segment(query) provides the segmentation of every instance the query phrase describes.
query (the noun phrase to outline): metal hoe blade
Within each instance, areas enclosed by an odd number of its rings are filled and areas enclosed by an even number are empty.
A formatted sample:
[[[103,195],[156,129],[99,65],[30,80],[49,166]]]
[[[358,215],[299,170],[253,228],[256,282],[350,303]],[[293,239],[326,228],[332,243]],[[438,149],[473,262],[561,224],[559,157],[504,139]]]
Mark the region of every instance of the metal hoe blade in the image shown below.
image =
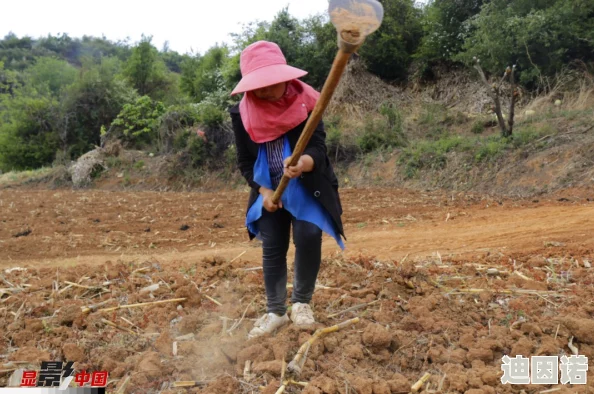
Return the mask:
[[[329,13],[331,21],[342,39],[350,44],[360,44],[368,36],[379,28],[382,22],[384,12],[381,3],[375,0],[331,0],[329,6]]]

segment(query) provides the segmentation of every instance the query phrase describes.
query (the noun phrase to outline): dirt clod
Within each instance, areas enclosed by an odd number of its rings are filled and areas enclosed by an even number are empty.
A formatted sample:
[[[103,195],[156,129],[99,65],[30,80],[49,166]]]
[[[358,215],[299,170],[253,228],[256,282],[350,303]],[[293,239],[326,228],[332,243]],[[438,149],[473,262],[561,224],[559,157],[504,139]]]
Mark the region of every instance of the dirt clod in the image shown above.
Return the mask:
[[[528,355],[532,354],[532,349],[533,351],[534,346],[533,342],[529,339],[525,337],[521,337],[512,347],[509,357],[514,357],[517,355]]]
[[[160,377],[162,373],[162,369],[161,360],[158,353],[154,352],[147,352],[143,354],[137,368],[139,372],[143,373],[148,379],[154,379]]]
[[[373,384],[372,391],[373,394],[391,394],[391,390],[389,384],[386,382],[381,381],[383,382],[376,382]]]
[[[467,352],[467,357],[468,361],[480,360],[486,363],[488,363],[492,362],[494,357],[493,352],[492,350],[483,348],[472,348]]]
[[[320,375],[311,380],[310,385],[319,389],[321,393],[326,394],[335,394],[337,391],[337,387],[335,381],[324,375]]]
[[[392,335],[386,328],[379,324],[369,324],[364,331],[362,336],[362,340],[365,345],[378,348],[390,346],[392,339]]]
[[[594,344],[594,319],[587,319],[567,318],[564,322],[564,324],[574,337],[578,339],[581,342],[589,344]]]
[[[349,383],[358,393],[363,394],[373,394],[373,383],[374,383],[372,379],[359,376],[350,376],[347,378]]]
[[[274,360],[270,361],[267,361],[255,363],[252,370],[256,373],[261,374],[268,373],[274,376],[280,376],[282,367],[282,364],[280,360]]]
[[[41,361],[51,361],[49,352],[33,347],[28,346],[24,347],[18,349],[15,353],[11,354],[9,358],[14,361],[25,361],[33,363],[37,363]]]
[[[347,346],[344,351],[344,355],[347,357],[357,360],[361,360],[364,358],[363,349],[361,345],[357,344],[353,344]]]
[[[84,362],[86,359],[84,352],[80,347],[73,343],[68,343],[63,345],[62,350],[64,357],[67,361],[80,362]]]
[[[67,326],[71,326],[75,321],[79,322],[82,321],[83,316],[82,311],[80,306],[72,304],[66,306],[61,309],[58,315],[59,319],[59,324]]]
[[[34,319],[26,318],[25,321],[25,328],[33,332],[38,332],[43,331],[43,324],[41,320],[39,319]]]
[[[172,356],[173,348],[173,341],[170,335],[169,330],[164,330],[155,342],[155,347],[159,353],[165,356]]]
[[[411,384],[407,378],[403,375],[398,373],[395,373],[388,382],[388,386],[389,385],[392,392],[406,392],[410,390]]]
[[[272,351],[268,348],[257,344],[245,348],[240,351],[237,355],[237,361],[238,365],[244,365],[245,361],[249,360],[253,362],[257,362],[270,361],[274,359],[274,355]]]

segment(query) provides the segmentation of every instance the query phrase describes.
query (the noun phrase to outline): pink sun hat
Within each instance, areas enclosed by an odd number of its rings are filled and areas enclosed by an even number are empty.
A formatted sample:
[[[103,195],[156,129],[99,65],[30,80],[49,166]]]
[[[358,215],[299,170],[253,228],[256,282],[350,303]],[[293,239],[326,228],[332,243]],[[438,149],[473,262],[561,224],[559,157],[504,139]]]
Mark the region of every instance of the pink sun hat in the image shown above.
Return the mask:
[[[277,44],[266,41],[257,41],[244,49],[241,54],[240,59],[240,66],[242,78],[231,93],[233,95],[296,79],[305,76],[308,72],[288,65],[284,56],[280,48]]]

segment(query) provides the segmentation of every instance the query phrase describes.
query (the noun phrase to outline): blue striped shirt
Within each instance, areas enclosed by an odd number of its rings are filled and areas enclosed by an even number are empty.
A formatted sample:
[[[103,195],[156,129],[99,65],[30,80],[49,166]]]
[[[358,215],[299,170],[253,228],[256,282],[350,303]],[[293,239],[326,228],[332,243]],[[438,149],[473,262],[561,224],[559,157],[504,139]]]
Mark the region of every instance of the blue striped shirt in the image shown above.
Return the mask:
[[[270,176],[274,189],[277,188],[283,175],[283,139],[282,137],[275,140],[266,143],[267,158],[269,165]]]
[[[345,248],[344,243],[331,216],[316,196],[306,189],[300,179],[294,179],[288,183],[285,193],[281,197],[283,208],[298,220],[307,221],[314,224],[324,232],[332,236],[343,251]],[[288,138],[284,136],[275,141],[267,143],[259,147],[258,157],[254,165],[254,182],[269,189],[275,189],[278,187],[272,184],[273,173],[278,183],[282,177],[283,171],[283,158],[289,158],[292,153]],[[246,215],[246,225],[249,231],[259,239],[262,239],[259,227],[259,220],[264,209],[263,204],[263,196],[259,195],[255,202],[249,209]]]

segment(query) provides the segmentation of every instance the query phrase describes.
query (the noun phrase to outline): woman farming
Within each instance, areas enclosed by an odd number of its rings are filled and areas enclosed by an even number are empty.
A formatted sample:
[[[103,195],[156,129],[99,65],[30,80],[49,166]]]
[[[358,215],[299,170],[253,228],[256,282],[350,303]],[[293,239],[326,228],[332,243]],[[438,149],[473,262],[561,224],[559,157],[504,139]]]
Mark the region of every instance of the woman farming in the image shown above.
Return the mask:
[[[239,103],[230,109],[236,144],[239,169],[251,188],[246,216],[246,224],[250,240],[256,237],[262,241],[263,253],[263,270],[267,301],[267,313],[257,320],[248,337],[254,337],[269,333],[291,321],[298,326],[316,323],[310,305],[321,261],[322,231],[331,235],[342,249],[344,233],[341,218],[342,210],[338,189],[338,182],[327,155],[323,122],[319,123],[296,166],[288,166],[290,157],[319,96],[318,92],[300,80],[307,72],[288,65],[280,47],[273,42],[259,41],[245,48],[240,57],[241,80],[231,94],[245,93]],[[291,316],[287,317],[287,255],[292,227],[295,253]],[[290,181],[280,201],[274,205],[272,197],[283,175],[289,177]]]

